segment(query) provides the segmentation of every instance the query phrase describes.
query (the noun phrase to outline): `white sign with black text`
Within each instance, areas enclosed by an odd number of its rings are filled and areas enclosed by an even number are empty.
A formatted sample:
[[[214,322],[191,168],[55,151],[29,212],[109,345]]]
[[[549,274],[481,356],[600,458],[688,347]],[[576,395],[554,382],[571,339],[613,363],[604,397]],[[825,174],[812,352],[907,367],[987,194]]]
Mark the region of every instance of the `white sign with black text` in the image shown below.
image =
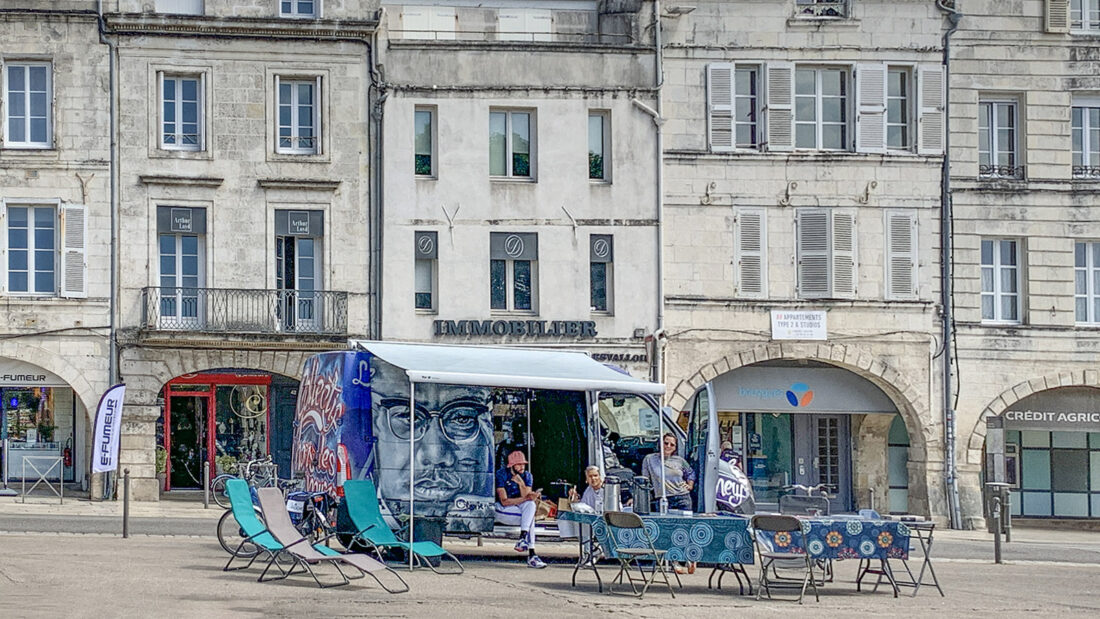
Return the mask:
[[[771,310],[772,340],[827,340],[827,334],[826,311],[822,310]]]

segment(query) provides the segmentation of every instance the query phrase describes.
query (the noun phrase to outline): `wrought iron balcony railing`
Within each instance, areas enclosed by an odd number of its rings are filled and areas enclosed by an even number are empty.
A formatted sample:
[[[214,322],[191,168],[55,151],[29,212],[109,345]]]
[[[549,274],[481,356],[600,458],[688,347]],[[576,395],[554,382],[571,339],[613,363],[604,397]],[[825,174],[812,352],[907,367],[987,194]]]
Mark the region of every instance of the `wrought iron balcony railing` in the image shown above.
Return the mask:
[[[848,0],[797,0],[796,5],[796,16],[802,18],[842,18],[848,16]]]
[[[266,334],[300,334],[347,335],[347,293],[340,291],[313,291],[254,289],[223,289],[176,287],[148,287],[143,289],[143,328],[157,331]]]
[[[979,165],[979,178],[982,180],[1025,180],[1026,166],[980,165]]]
[[[1076,180],[1085,180],[1100,181],[1100,167],[1092,166],[1078,166],[1076,165],[1072,167],[1072,178]]]

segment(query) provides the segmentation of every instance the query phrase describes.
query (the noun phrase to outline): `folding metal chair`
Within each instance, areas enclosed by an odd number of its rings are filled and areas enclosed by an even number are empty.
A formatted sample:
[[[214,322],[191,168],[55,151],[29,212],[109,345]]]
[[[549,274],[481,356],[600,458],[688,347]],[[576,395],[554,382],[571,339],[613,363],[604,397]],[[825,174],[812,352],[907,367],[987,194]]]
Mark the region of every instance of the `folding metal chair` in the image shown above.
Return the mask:
[[[807,586],[811,586],[814,590],[815,600],[819,601],[818,589],[813,572],[814,563],[805,546],[801,533],[801,523],[796,517],[788,515],[757,515],[752,518],[751,525],[754,532],[753,541],[760,559],[760,574],[756,596],[759,601],[762,592],[766,593],[771,600],[771,588],[798,588],[800,592],[797,602],[802,603]],[[804,575],[801,581],[779,578],[776,569],[804,571]],[[785,534],[786,545],[774,544],[777,534]],[[773,542],[765,544],[761,536],[766,536]],[[769,576],[769,569],[776,573],[775,577]]]
[[[604,513],[603,517],[608,529],[608,537],[611,548],[611,553],[620,563],[620,571],[612,583],[621,583],[624,573],[635,595],[641,598],[660,573],[673,599],[675,594],[668,577],[667,551],[656,549],[646,530],[642,519],[634,513],[609,511]],[[639,546],[625,547],[619,544],[616,534],[617,529],[632,530]],[[648,577],[642,562],[653,562]],[[634,580],[631,569],[636,567],[640,575],[639,581]],[[642,586],[640,593],[635,582],[640,582]],[[614,591],[609,583],[609,593]]]

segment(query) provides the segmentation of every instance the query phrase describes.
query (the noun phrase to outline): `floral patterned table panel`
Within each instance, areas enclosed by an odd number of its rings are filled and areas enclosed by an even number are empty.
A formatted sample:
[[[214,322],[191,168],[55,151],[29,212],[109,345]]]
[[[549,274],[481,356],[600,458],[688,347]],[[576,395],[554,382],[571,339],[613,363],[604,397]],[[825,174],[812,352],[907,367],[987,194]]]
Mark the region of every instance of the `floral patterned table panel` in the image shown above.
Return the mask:
[[[908,559],[910,529],[904,522],[839,518],[800,518],[802,525],[801,535],[797,533],[770,533],[770,541],[777,550],[803,545],[801,537],[805,539],[805,547],[811,556],[824,559]]]
[[[645,529],[655,548],[667,550],[669,561],[689,561],[707,564],[754,564],[753,546],[747,519],[735,517],[705,516],[641,515]],[[607,527],[599,515],[560,512],[557,518],[576,521],[592,526],[595,537],[605,550],[609,548]],[[638,531],[627,529],[616,529],[616,541],[619,547],[641,547],[646,542],[638,537]]]

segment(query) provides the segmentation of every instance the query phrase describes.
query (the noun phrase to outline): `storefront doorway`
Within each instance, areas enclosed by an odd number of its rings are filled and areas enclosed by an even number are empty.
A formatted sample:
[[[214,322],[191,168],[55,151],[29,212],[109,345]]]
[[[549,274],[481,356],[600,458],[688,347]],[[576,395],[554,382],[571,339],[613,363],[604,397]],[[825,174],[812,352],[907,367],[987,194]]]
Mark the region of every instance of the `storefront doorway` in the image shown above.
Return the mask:
[[[0,449],[0,476],[6,470],[9,479],[22,479],[25,460],[34,463],[34,469],[28,464],[26,468],[28,480],[37,480],[40,475],[33,472],[35,468],[47,473],[45,479],[70,483],[81,483],[85,482],[84,437],[87,427],[86,412],[73,391],[60,377],[31,364],[11,359],[0,359],[0,438],[7,438],[8,450],[6,458]],[[62,460],[60,466],[55,465],[58,459]]]

